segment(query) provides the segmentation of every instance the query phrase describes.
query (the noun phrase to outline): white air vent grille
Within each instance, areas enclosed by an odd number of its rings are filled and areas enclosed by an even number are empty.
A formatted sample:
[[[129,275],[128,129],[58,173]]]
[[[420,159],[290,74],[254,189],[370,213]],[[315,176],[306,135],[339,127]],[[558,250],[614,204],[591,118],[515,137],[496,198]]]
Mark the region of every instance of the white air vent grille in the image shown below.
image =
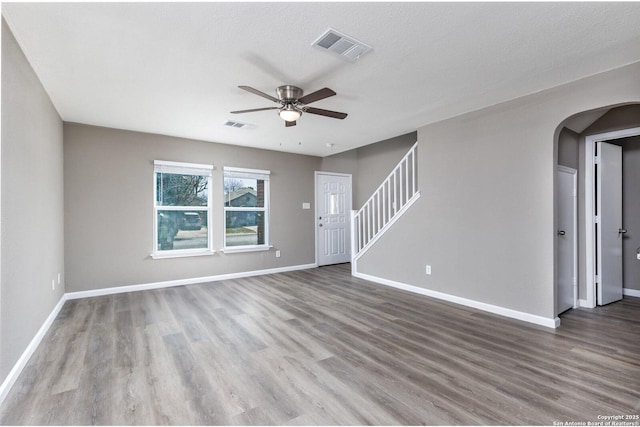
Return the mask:
[[[251,129],[255,128],[255,125],[251,124],[244,123],[231,120],[227,120],[223,125],[235,128]]]
[[[313,44],[314,45],[339,56],[349,61],[354,61],[360,58],[365,53],[372,49],[372,48],[364,43],[337,31],[332,29],[329,29],[316,40]]]

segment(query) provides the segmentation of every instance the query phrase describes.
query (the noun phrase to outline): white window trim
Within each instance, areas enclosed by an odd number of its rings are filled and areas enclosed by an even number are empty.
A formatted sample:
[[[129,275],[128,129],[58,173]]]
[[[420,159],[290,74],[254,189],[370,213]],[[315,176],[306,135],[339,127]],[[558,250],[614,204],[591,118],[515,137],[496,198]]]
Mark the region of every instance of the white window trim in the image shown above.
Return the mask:
[[[226,165],[223,169],[225,177],[229,176],[230,177],[247,177],[247,175],[251,175],[253,177],[265,176],[268,180],[270,175],[270,170],[253,169],[232,167],[226,167]]]
[[[214,169],[214,165],[199,164],[158,160],[154,160],[153,187],[153,247],[150,255],[152,259],[159,259],[214,255],[216,252],[213,248],[213,243],[212,214],[213,210],[212,199],[212,172]],[[207,211],[207,248],[185,249],[158,250],[158,227],[157,220],[159,211]],[[207,176],[208,180],[207,201],[207,206],[157,206],[157,180],[156,175],[158,172],[191,175],[198,175]]]
[[[223,200],[223,249],[220,251],[227,254],[236,253],[262,251],[270,250],[273,246],[270,243],[270,176],[271,172],[267,170],[232,167],[225,166],[223,169],[223,187],[225,178],[245,178],[262,180],[266,181],[264,201],[264,207],[226,207],[224,198]],[[265,244],[259,245],[227,246],[226,241],[226,211],[237,211],[264,212],[266,217],[265,220]]]
[[[271,245],[248,245],[242,246],[228,247],[220,250],[226,254],[239,253],[248,252],[267,251],[272,249],[274,247]]]
[[[188,163],[158,160],[154,160],[154,171],[160,170],[164,172],[170,170],[174,170],[178,173],[187,169],[197,170],[199,175],[203,171],[208,171],[210,175],[214,169],[214,165]]]
[[[190,249],[185,249],[181,250],[167,250],[153,253],[150,255],[152,259],[181,258],[184,257],[207,256],[213,255],[217,252],[216,250]]]

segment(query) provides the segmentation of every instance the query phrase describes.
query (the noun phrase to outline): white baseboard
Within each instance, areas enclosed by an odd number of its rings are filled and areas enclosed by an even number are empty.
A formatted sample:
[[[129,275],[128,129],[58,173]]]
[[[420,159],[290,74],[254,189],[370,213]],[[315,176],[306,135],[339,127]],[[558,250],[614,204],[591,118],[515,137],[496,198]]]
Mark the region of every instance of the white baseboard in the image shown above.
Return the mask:
[[[2,403],[15,383],[24,368],[27,364],[30,358],[38,347],[59,313],[66,300],[66,295],[63,295],[52,311],[29,344],[9,373],[0,387],[0,404]]]
[[[83,291],[71,292],[65,294],[67,300],[115,294],[139,291],[194,284],[211,282],[263,275],[287,272],[318,267],[316,263],[283,267],[245,272],[233,273],[219,275],[191,278],[149,283],[145,284],[123,286]]]
[[[353,272],[354,276],[360,278],[376,283],[408,291],[446,301],[477,309],[499,315],[519,320],[554,329],[560,327],[560,320],[558,317],[552,318],[548,318],[506,308],[473,300],[439,292],[415,286],[358,272]]]
[[[623,288],[623,295],[628,296],[636,297],[640,297],[640,290],[633,289],[627,288]]]
[[[578,302],[578,306],[582,308],[592,308],[588,303],[586,299],[579,299]]]
[[[638,290],[627,288],[623,288],[623,295],[625,296],[638,297],[640,298],[640,290]],[[578,299],[579,307],[588,308],[595,308],[595,307],[588,304],[586,300],[582,299]]]

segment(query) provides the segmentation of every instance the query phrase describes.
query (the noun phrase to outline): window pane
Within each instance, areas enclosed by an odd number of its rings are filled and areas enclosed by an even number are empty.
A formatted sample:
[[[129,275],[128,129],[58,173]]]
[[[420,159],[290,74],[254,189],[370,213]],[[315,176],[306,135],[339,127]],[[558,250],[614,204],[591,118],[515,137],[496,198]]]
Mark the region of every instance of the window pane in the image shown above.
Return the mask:
[[[337,193],[332,193],[330,194],[329,203],[329,211],[331,215],[336,215],[340,213],[339,204],[339,194]]]
[[[265,181],[257,179],[244,178],[224,177],[224,196],[225,206],[238,207],[264,207],[265,197]]]
[[[189,175],[166,173],[156,173],[157,206],[207,206],[208,188],[208,177],[201,175]]]
[[[261,245],[265,244],[265,212],[261,211],[226,211],[226,247],[253,245]]]
[[[158,232],[157,250],[199,249],[208,247],[208,235],[207,210],[193,211],[176,211],[160,210],[157,217]]]

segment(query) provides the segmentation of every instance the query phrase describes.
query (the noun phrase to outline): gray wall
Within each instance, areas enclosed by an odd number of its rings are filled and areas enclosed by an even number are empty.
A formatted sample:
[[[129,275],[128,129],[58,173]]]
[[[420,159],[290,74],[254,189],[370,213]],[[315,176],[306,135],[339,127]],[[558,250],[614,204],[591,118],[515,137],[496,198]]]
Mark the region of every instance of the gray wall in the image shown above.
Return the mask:
[[[356,205],[355,192],[355,184],[358,168],[358,148],[322,158],[321,166],[321,170],[325,172],[345,173],[353,175],[353,180],[352,185],[354,188],[353,200],[354,210]]]
[[[640,126],[640,104],[635,104],[631,105],[626,105],[617,107],[612,109],[585,129],[580,135],[583,140],[586,135],[591,135],[608,132]]]
[[[557,160],[557,140],[564,120],[580,112],[607,106],[640,101],[640,62],[624,67],[418,129],[419,187],[422,197],[359,262],[359,272],[548,318],[554,318],[554,229],[554,183]],[[432,264],[432,276],[425,275],[425,264]]]
[[[57,286],[58,272],[64,281],[63,229],[63,125],[59,116],[4,20],[2,20],[2,61],[1,202],[0,323],[0,382],[2,382],[35,335],[64,293],[64,282]],[[52,290],[52,280],[56,280],[56,291]]]
[[[353,208],[358,209],[363,205],[397,164],[417,141],[417,132],[412,132],[407,134],[381,141],[349,151],[326,157],[322,159],[322,170],[328,172],[349,173],[353,175]]]
[[[580,135],[577,133],[567,128],[563,128],[560,133],[558,139],[558,164],[575,169],[579,169],[579,145]]]
[[[65,169],[65,240],[67,292],[199,277],[315,263],[314,232],[314,171],[320,168],[321,158],[239,147],[151,134],[65,123],[64,127]],[[153,246],[153,160],[166,160],[182,162],[213,164],[215,168],[212,181],[214,206],[213,215],[214,249],[221,249],[224,229],[222,206],[222,167],[227,166],[271,170],[271,207],[270,236],[274,251],[241,253],[153,260],[149,257]],[[302,202],[311,202],[311,210],[302,210]],[[275,258],[275,249],[281,250],[281,258]]]

